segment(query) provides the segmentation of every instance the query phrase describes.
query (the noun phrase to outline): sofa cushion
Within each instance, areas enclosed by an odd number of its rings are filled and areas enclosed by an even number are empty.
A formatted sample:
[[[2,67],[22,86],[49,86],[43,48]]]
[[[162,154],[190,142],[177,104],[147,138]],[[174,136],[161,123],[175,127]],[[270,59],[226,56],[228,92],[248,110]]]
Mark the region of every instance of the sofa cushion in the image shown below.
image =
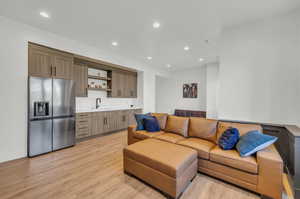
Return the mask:
[[[218,146],[217,146],[211,150],[210,155],[210,160],[214,162],[228,166],[244,171],[255,174],[259,173],[258,172],[258,166],[256,158],[253,156],[245,157],[241,157],[237,151],[235,150],[223,150]]]
[[[239,123],[225,122],[220,122],[218,123],[217,138],[218,141],[221,136],[222,136],[223,132],[229,128],[229,127],[236,128],[239,130],[239,135],[242,136],[250,131],[256,130],[262,132],[262,127],[260,125],[252,124],[243,124]]]
[[[257,131],[251,131],[241,137],[236,147],[241,156],[249,156],[265,148],[266,148],[272,144],[278,139],[277,137],[264,134],[261,133]]]
[[[185,117],[169,116],[168,117],[166,126],[165,131],[178,134],[179,135],[186,137],[188,136],[188,132],[189,118]]]
[[[168,115],[167,113],[151,113],[151,115],[156,117],[160,125],[160,127],[162,130],[165,129]]]
[[[144,127],[146,131],[151,132],[155,132],[160,131],[160,126],[158,121],[156,117],[152,116],[151,117],[147,118],[149,117],[143,119]]]
[[[144,139],[150,138],[161,135],[166,132],[161,131],[155,132],[149,132],[142,130],[138,131],[134,131],[133,133],[133,137],[139,139],[143,140]]]
[[[208,161],[211,149],[215,147],[216,145],[212,142],[198,138],[189,138],[182,140],[176,143],[183,146],[189,147],[196,150],[198,153],[198,158],[207,159]]]
[[[189,128],[188,135],[191,137],[196,137],[210,141],[215,142],[216,142],[217,129],[217,125],[218,121],[216,120],[207,119],[203,118],[191,117],[189,123]]]
[[[176,134],[170,133],[163,133],[163,134],[153,137],[153,138],[168,142],[172,143],[176,143],[180,141],[185,139],[184,137]]]
[[[221,136],[219,140],[218,145],[224,150],[230,150],[234,149],[236,145],[239,140],[239,132],[237,128],[231,128],[231,127],[226,130],[225,131]]]
[[[197,153],[195,150],[185,147],[158,140],[152,139],[147,139],[128,146],[124,150],[124,157],[126,157],[141,163],[147,166],[163,173],[167,175],[172,177],[176,177],[181,176],[184,172],[193,162],[197,160]]]
[[[139,130],[145,130],[144,126],[143,119],[148,117],[151,116],[150,113],[146,113],[148,114],[135,114],[135,117],[137,125],[136,129]]]

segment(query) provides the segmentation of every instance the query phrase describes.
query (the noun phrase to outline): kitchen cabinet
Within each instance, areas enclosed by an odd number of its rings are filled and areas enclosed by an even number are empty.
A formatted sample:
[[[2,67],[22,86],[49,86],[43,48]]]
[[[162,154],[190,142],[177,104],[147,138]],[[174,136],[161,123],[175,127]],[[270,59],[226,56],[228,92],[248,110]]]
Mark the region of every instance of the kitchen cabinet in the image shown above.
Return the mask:
[[[111,88],[112,89],[111,93],[111,97],[121,97],[122,95],[122,83],[121,85],[122,79],[121,81],[122,77],[123,77],[121,72],[117,71],[112,71],[112,81],[111,79],[112,83]]]
[[[29,45],[29,49],[28,54],[29,52],[28,63],[28,69],[29,75],[33,76],[44,77],[51,77],[52,75],[52,55],[50,51],[48,49],[33,45]]]
[[[91,125],[92,123],[91,118],[91,114],[89,113],[77,113],[76,116],[76,139],[83,138],[91,136],[92,132]]]
[[[104,130],[105,125],[105,121],[104,116],[105,116],[105,112],[96,112],[92,113],[92,135],[97,135],[105,133],[105,128]]]
[[[88,78],[87,80],[88,74],[88,67],[86,65],[74,64],[74,75],[73,77],[76,84],[75,86],[76,88],[76,97],[87,97],[88,95],[87,91],[88,85]]]
[[[118,116],[118,129],[123,129],[127,128],[129,123],[128,124],[129,120],[128,121],[129,117],[129,112],[131,111],[127,110],[122,110],[124,111],[119,111]]]
[[[56,50],[33,44],[29,43],[29,49],[28,66],[29,76],[45,77],[45,78],[49,77],[65,79],[72,79],[73,77],[73,55],[68,53],[66,53]]]
[[[123,71],[112,71],[112,82],[111,89],[112,89],[110,97],[121,98],[136,98],[137,96],[137,74]]]
[[[131,98],[136,98],[137,96],[137,74],[133,73],[128,73],[126,78],[127,82],[125,83],[127,83],[126,92],[126,97]]]
[[[66,53],[54,52],[53,55],[53,75],[51,75],[55,78],[68,79],[72,79],[73,77],[73,56]]]
[[[106,111],[87,113],[77,113],[76,116],[76,137],[77,139],[84,138],[91,136],[95,136],[120,130],[125,129],[130,125],[134,125],[136,124],[134,116],[134,114],[143,112],[142,111],[142,109],[137,109],[133,110],[122,110],[110,111]]]

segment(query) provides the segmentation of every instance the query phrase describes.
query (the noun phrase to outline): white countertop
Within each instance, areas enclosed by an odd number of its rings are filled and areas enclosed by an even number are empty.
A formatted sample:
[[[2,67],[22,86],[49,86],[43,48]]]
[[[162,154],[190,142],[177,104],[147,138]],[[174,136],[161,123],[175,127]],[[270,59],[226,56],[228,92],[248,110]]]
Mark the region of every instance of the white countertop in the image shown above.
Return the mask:
[[[129,107],[102,107],[101,109],[101,107],[97,109],[82,109],[76,110],[76,113],[92,112],[110,111],[125,110],[129,110],[144,109],[141,107],[131,107],[133,108]]]

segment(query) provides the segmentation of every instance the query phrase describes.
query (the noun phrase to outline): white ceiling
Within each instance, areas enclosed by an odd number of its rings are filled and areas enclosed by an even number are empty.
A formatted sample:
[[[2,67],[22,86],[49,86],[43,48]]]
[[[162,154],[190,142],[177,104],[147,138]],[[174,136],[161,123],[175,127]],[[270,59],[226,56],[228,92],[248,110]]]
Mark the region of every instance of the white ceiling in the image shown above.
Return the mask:
[[[137,61],[153,67],[161,67],[166,68],[166,64],[171,64],[173,69],[182,69],[186,67],[192,67],[202,64],[197,60],[201,57],[206,59],[203,63],[215,61],[218,55],[217,40],[223,27],[231,26],[279,14],[288,12],[300,6],[300,0],[185,0],[105,0],[17,0],[1,0],[0,5],[0,15],[8,17],[57,34],[71,38],[99,48],[115,55]],[[39,14],[40,11],[46,11],[51,15],[51,19],[44,19]],[[153,29],[152,24],[154,21],[159,21],[161,25],[160,29]],[[111,47],[111,41],[118,41],[119,47]],[[190,47],[189,51],[182,50],[186,44]],[[154,58],[150,61],[146,59],[147,55]],[[209,40],[208,44],[204,40]]]

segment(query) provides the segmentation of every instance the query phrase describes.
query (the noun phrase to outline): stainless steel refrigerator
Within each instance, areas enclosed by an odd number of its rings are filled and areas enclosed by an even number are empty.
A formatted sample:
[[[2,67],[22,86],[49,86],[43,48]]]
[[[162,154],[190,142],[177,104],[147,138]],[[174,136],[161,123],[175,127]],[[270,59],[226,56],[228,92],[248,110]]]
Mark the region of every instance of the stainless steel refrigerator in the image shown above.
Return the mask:
[[[29,94],[28,107],[28,147],[28,156],[31,157],[75,145],[75,86],[74,81],[70,80],[56,79],[51,78],[29,77],[28,96]]]

